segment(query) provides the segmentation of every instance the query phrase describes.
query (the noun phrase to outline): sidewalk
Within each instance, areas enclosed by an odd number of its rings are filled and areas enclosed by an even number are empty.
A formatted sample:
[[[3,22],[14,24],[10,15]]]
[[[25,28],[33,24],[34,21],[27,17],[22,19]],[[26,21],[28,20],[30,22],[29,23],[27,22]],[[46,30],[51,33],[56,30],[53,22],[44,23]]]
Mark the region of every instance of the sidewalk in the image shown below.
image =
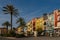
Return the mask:
[[[6,37],[4,38],[13,39],[17,39],[14,37]]]
[[[18,38],[12,37],[4,37],[2,38],[10,39],[14,39],[14,40]],[[0,37],[1,37],[1,36],[0,35]]]

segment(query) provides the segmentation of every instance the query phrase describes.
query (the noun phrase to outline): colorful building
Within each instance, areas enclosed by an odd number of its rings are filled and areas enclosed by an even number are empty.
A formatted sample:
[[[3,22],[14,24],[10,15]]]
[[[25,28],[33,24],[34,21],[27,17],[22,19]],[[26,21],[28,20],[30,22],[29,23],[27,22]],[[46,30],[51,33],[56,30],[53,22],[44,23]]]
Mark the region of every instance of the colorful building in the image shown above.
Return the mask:
[[[55,18],[55,24],[54,22],[55,27],[60,28],[60,24],[59,26],[60,22],[60,10],[55,10],[54,13],[54,18],[55,16],[54,20]]]
[[[44,16],[40,17],[34,18],[29,22],[28,23],[28,29],[27,27],[28,30],[33,32],[34,31],[40,30],[40,28],[43,30],[48,30],[45,32],[49,32],[50,33],[54,31],[54,29],[58,29],[56,28],[60,29],[60,10],[55,10],[51,13],[46,15],[46,13]]]
[[[36,30],[40,29],[40,27],[43,31],[44,29],[44,22],[43,17],[39,17],[41,18],[36,18]]]
[[[33,31],[37,30],[36,29],[36,18],[33,18],[31,22],[33,23],[31,23],[32,25]]]
[[[54,10],[54,30],[55,28],[54,33],[57,34],[58,37],[60,34],[60,10]]]
[[[28,36],[32,34],[33,34],[33,32],[32,21],[30,21],[25,25],[27,26],[27,30],[26,30],[25,34]]]
[[[46,31],[49,35],[50,33],[53,34],[54,28],[54,14],[52,12],[51,14],[47,14],[47,18],[48,17],[45,22],[46,22],[46,27],[45,25],[46,29]]]
[[[0,28],[0,34],[6,34],[7,32],[7,28]]]
[[[23,28],[21,27],[17,27],[16,29],[16,33],[19,34],[23,34]]]
[[[32,25],[30,20],[26,25],[27,27],[27,31],[32,31]]]

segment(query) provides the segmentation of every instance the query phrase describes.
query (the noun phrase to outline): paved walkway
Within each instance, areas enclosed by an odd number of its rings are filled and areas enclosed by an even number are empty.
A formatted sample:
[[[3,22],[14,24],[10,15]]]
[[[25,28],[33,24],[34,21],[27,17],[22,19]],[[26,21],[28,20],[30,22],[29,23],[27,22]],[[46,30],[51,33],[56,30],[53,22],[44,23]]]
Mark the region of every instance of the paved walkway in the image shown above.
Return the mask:
[[[60,37],[30,37],[18,38],[11,37],[7,37],[3,38],[5,37],[0,37],[0,40],[60,40]]]
[[[15,40],[17,38],[11,37],[0,37],[0,40]]]
[[[60,37],[30,37],[28,38],[18,38],[18,40],[60,40]]]

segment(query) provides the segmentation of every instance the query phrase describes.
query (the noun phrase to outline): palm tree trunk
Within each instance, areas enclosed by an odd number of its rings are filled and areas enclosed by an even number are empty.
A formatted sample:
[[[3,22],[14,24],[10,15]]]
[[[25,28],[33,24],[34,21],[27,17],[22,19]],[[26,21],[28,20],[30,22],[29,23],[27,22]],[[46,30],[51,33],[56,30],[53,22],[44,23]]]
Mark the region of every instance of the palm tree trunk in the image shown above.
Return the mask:
[[[12,11],[11,13],[11,31],[12,29]]]
[[[22,27],[23,29],[23,35],[24,33],[24,27]]]
[[[8,25],[7,27],[7,34],[8,32]]]

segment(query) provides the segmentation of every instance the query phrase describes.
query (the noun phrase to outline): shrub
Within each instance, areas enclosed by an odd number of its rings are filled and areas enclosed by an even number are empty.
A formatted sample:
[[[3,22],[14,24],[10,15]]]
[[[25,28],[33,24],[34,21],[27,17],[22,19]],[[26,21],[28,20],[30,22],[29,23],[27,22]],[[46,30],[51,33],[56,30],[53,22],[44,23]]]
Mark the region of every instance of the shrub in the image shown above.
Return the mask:
[[[17,39],[18,38],[25,37],[25,35],[23,34],[16,34]]]
[[[9,32],[8,36],[15,37],[16,35],[15,31],[10,31],[10,34]]]
[[[41,35],[42,31],[43,32],[42,28],[40,28],[37,30],[38,36]]]

